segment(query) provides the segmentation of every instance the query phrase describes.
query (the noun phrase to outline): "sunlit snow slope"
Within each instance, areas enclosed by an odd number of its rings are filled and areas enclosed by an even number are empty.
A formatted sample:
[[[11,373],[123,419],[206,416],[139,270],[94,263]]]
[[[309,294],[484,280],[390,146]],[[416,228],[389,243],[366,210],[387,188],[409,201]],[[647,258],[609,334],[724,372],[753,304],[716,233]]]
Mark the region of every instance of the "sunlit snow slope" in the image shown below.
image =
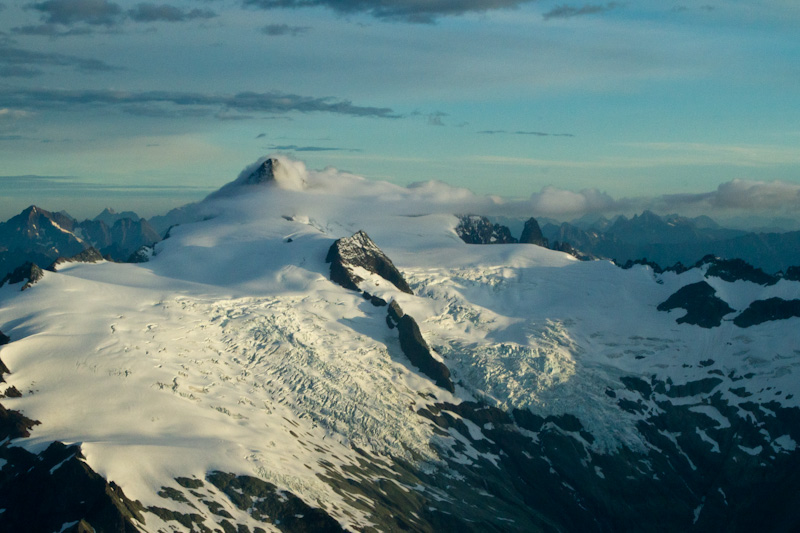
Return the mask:
[[[767,464],[795,464],[800,429],[793,422],[800,403],[800,319],[775,320],[744,329],[729,320],[757,299],[800,299],[800,282],[782,280],[771,287],[704,276],[703,269],[657,275],[644,265],[625,271],[607,262],[581,262],[568,255],[527,244],[467,245],[456,236],[457,213],[478,210],[491,202],[434,182],[403,188],[330,170],[311,173],[298,162],[280,159],[270,180],[249,179],[263,161],[245,169],[239,179],[207,199],[171,215],[176,224],[144,264],[66,263],[24,292],[15,284],[0,288],[0,329],[12,339],[0,352],[9,371],[0,392],[13,385],[22,395],[2,399],[3,406],[42,423],[13,444],[38,454],[54,441],[80,445],[88,465],[143,505],[142,521],[133,521],[141,531],[221,529],[222,520],[248,531],[300,529],[243,505],[207,477],[213,472],[254,476],[326,513],[347,530],[448,530],[460,518],[478,530],[617,530],[623,521],[632,530],[647,530],[649,506],[620,511],[603,484],[639,477],[629,491],[671,501],[670,526],[720,528],[737,518],[726,511],[745,490],[735,480],[702,482],[699,469],[733,477],[732,461],[747,475]],[[388,302],[395,300],[418,324],[423,337],[450,371],[456,393],[444,390],[408,361],[382,307],[330,281],[326,254],[334,241],[363,229],[406,277],[413,296],[366,270],[359,288]],[[683,286],[704,280],[736,311],[714,329],[676,323],[683,311],[660,312],[655,308]],[[199,516],[184,523],[175,516]],[[667,519],[652,513],[653,524]]]

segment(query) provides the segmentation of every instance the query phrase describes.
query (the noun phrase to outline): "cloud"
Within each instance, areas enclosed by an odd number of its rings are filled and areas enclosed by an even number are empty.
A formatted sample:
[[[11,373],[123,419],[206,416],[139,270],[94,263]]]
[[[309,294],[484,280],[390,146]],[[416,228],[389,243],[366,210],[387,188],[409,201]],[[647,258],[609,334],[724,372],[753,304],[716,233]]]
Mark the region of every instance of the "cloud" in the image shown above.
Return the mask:
[[[554,18],[569,18],[581,16],[597,14],[613,10],[619,8],[620,4],[616,2],[611,2],[604,5],[587,4],[580,7],[565,5],[558,6],[543,14],[543,19],[548,20]]]
[[[269,36],[282,36],[286,35],[295,36],[308,32],[311,28],[308,26],[290,26],[286,24],[272,24],[264,26],[261,30],[261,32]]]
[[[546,137],[550,136],[555,137],[574,137],[574,134],[568,133],[551,133],[536,131],[511,131],[511,132],[504,130],[484,130],[476,133],[481,134],[495,135],[500,134],[525,135],[533,136]]]
[[[292,145],[273,145],[268,148],[272,150],[303,152],[314,152],[337,151],[359,152],[362,150],[345,148],[335,147],[304,146]]]
[[[559,217],[564,216],[573,216],[590,212],[604,212],[623,208],[629,202],[622,202],[615,200],[607,194],[596,189],[584,189],[578,192],[570,191],[549,186],[544,188],[538,193],[532,194],[530,198],[531,211],[539,215]]]
[[[341,100],[328,97],[312,97],[276,92],[259,93],[245,92],[229,95],[160,91],[133,92],[106,90],[73,90],[0,88],[0,106],[27,110],[46,109],[70,109],[78,107],[116,107],[125,112],[173,118],[176,111],[199,115],[222,111],[226,112],[283,114],[291,112],[311,113],[322,112],[359,117],[398,118],[391,108],[359,106],[348,100]]]
[[[94,183],[81,180],[74,176],[10,175],[12,176],[0,176],[0,187],[6,195],[15,195],[19,193],[25,195],[31,191],[46,192],[71,193],[77,195],[109,192],[150,194],[154,192],[161,194],[179,193],[189,191],[207,191],[210,187],[201,187],[190,185],[117,185],[105,183]]]
[[[183,22],[198,19],[209,19],[218,16],[213,11],[202,9],[198,9],[184,10],[174,6],[165,4],[139,3],[127,12],[128,16],[133,20],[137,22],[154,22],[158,21],[171,22]]]
[[[47,0],[43,2],[32,4],[31,8],[40,12],[45,23],[69,25],[80,23],[98,26],[112,26],[118,23],[123,14],[123,10],[118,4],[103,0]]]
[[[30,25],[12,28],[11,30],[14,34],[23,35],[57,37],[61,37],[81,35],[88,35],[94,33],[92,29],[84,27],[78,28],[62,29],[62,26],[54,24],[41,24],[39,25]]]
[[[427,115],[428,125],[437,126],[444,126],[443,117],[450,116],[446,113],[440,111],[436,111]]]
[[[31,113],[21,110],[5,108],[0,108],[0,123],[7,120],[16,120],[21,118],[25,118],[31,116]]]
[[[245,5],[268,10],[279,8],[298,8],[322,6],[343,14],[364,13],[379,19],[415,23],[433,23],[438,18],[445,16],[454,16],[469,13],[479,13],[497,9],[514,8],[534,0],[383,0],[375,2],[368,0],[242,0]]]
[[[34,77],[42,72],[36,67],[47,66],[70,67],[82,72],[105,72],[119,69],[97,59],[89,59],[56,53],[46,53],[27,50],[0,43],[0,70],[5,76],[24,77]]]
[[[716,191],[706,193],[665,195],[659,198],[658,202],[666,207],[677,209],[683,207],[696,206],[720,209],[768,210],[774,209],[781,210],[791,210],[796,213],[800,212],[800,184],[791,183],[777,180],[769,182],[735,179],[719,185]]]

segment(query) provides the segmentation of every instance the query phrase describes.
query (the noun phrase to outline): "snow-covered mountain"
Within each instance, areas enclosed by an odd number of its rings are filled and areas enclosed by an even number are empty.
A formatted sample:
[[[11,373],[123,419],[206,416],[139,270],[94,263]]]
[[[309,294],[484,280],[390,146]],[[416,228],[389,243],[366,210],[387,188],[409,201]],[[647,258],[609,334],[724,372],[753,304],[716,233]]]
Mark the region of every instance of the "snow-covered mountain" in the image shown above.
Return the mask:
[[[51,212],[35,206],[31,206],[5,222],[0,222],[0,278],[26,262],[33,262],[43,269],[59,258],[70,257],[92,247],[117,261],[127,260],[131,254],[143,246],[149,246],[162,239],[148,222],[132,212],[116,213],[108,208],[92,220],[78,221],[64,212]]]
[[[645,264],[623,269],[605,261],[585,261],[532,244],[467,245],[456,231],[463,221],[465,194],[437,183],[402,188],[335,171],[308,172],[299,162],[269,158],[248,167],[239,178],[205,200],[170,213],[170,233],[136,264],[65,262],[21,292],[21,281],[0,287],[0,328],[10,341],[0,348],[3,406],[0,415],[0,529],[38,531],[276,531],[790,531],[799,528],[800,414],[800,281],[783,278],[767,285],[738,278],[712,261],[684,272],[658,272]],[[683,320],[708,309],[721,313],[717,322]],[[759,318],[741,320],[755,306]]]

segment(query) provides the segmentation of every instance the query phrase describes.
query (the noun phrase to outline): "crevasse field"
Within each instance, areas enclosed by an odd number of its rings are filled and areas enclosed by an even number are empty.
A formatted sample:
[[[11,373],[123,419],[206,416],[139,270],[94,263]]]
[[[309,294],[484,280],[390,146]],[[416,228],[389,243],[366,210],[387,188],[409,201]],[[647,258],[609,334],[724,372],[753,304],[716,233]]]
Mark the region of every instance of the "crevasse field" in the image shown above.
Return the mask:
[[[165,504],[158,491],[179,476],[202,479],[213,470],[258,476],[324,510],[345,528],[360,529],[374,525],[371,510],[380,503],[350,498],[320,477],[360,463],[360,449],[388,467],[397,459],[426,472],[448,471],[448,464],[498,463],[502,457],[477,445],[487,429],[464,418],[469,435],[440,429],[417,412],[436,403],[478,402],[507,411],[526,409],[540,417],[573,414],[593,438],[582,443],[596,455],[612,454],[624,449],[646,454],[654,445],[640,433],[639,421],[658,414],[658,401],[638,411],[619,409],[620,398],[638,399],[632,390],[617,390],[622,376],[682,385],[708,376],[708,368],[695,362],[711,360],[721,376],[750,376],[714,388],[732,409],[724,413],[702,397],[688,395],[674,401],[705,417],[712,428],[725,428],[749,418],[743,401],[800,407],[800,331],[797,319],[768,322],[744,330],[727,320],[711,330],[675,322],[684,311],[659,312],[655,307],[681,287],[704,279],[738,312],[760,298],[800,299],[800,283],[783,280],[772,286],[704,277],[703,269],[657,275],[644,265],[625,271],[606,261],[579,262],[571,256],[532,245],[467,245],[456,236],[457,216],[492,201],[434,182],[404,188],[335,171],[311,172],[295,161],[283,160],[273,182],[259,185],[230,184],[202,202],[173,214],[179,222],[144,264],[66,263],[24,292],[15,284],[0,288],[0,326],[14,341],[1,349],[0,356],[11,371],[1,389],[14,385],[23,396],[3,399],[4,405],[40,422],[29,437],[13,443],[36,453],[53,441],[80,443],[88,465],[145,506]],[[387,328],[384,309],[330,281],[326,254],[334,241],[363,229],[402,272],[415,294],[404,294],[379,276],[364,271],[362,289],[387,301],[396,300],[418,323],[424,337],[452,373],[455,395],[438,387],[403,355],[395,330]],[[790,434],[767,431],[760,449],[742,443],[745,454],[792,454],[798,446]],[[226,509],[241,524],[278,531],[228,502]],[[395,482],[401,491],[425,493],[432,501],[449,498],[447,492]],[[142,531],[181,529],[149,513]],[[196,512],[194,495],[186,502],[169,502],[179,512]],[[699,430],[711,453],[720,447],[712,431]],[[679,436],[664,434],[680,448]]]

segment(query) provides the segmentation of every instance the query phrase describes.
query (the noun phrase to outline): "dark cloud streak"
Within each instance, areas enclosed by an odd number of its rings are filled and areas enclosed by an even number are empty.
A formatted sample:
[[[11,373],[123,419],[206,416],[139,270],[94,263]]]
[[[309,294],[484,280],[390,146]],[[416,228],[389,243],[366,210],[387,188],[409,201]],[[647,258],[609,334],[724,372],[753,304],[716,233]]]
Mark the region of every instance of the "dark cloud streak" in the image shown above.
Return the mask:
[[[166,118],[174,118],[175,112],[190,109],[189,113],[203,114],[204,109],[208,114],[222,110],[244,113],[272,113],[283,114],[291,112],[311,113],[324,112],[351,116],[389,118],[399,118],[390,108],[358,106],[347,100],[339,100],[328,97],[311,97],[275,92],[260,93],[243,92],[232,95],[221,95],[181,92],[157,91],[134,92],[103,90],[0,89],[0,107],[27,109],[69,109],[79,107],[117,107],[123,111],[154,117],[160,115]]]
[[[127,12],[129,17],[136,22],[183,22],[198,19],[210,19],[218,16],[214,12],[204,9],[183,10],[174,6],[165,4],[139,3]]]
[[[41,24],[39,25],[30,25],[12,28],[11,30],[14,34],[21,35],[37,36],[60,37],[84,35],[89,35],[95,32],[92,29],[83,27],[81,28],[71,28],[64,31],[60,25],[52,24]]]
[[[211,188],[189,185],[141,185],[129,184],[121,185],[94,183],[83,181],[74,176],[10,175],[12,176],[0,176],[0,186],[7,193],[38,191],[83,193],[90,192],[127,192],[136,191],[145,192],[149,191],[160,192],[207,191]]]
[[[48,66],[71,67],[79,71],[91,73],[114,71],[119,69],[104,62],[96,59],[90,59],[56,53],[46,53],[27,50],[8,45],[0,44],[0,71],[6,77],[32,77],[42,73],[37,67]]]
[[[286,35],[295,36],[308,32],[311,28],[308,26],[290,26],[286,24],[269,24],[271,25],[264,26],[261,31],[266,35],[271,36],[282,36]]]
[[[31,8],[41,13],[44,21],[51,24],[62,24],[67,26],[78,23],[83,23],[95,26],[112,26],[118,24],[123,14],[123,10],[118,4],[102,0],[47,0],[43,2],[32,4]]]
[[[310,7],[326,7],[342,14],[365,13],[379,19],[415,23],[433,23],[438,18],[445,16],[454,16],[469,13],[479,13],[497,9],[514,8],[535,0],[376,0],[243,0],[244,5],[268,10],[273,9],[290,9]]]
[[[268,149],[284,151],[307,152],[317,152],[336,151],[359,152],[362,150],[336,147],[303,146],[293,145],[271,145]]]
[[[570,18],[574,17],[598,14],[610,11],[619,8],[620,4],[616,2],[611,2],[604,5],[588,4],[578,7],[566,5],[557,6],[548,12],[543,14],[543,19],[548,20],[554,18]]]
[[[502,134],[517,135],[523,135],[543,137],[574,137],[574,134],[568,133],[551,133],[536,131],[525,131],[487,130],[485,130],[476,132],[479,134],[494,135]]]

